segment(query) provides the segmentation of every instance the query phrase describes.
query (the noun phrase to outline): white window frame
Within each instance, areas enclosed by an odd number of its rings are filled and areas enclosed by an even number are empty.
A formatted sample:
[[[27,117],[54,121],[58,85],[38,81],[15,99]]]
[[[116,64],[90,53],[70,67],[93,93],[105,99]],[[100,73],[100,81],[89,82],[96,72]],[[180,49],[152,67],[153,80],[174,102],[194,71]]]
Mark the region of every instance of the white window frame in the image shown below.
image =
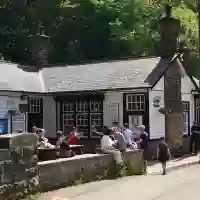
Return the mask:
[[[195,120],[198,124],[200,121],[200,99],[195,99]]]
[[[68,114],[64,113],[63,114],[62,118],[63,122],[63,131],[65,131],[65,128],[69,129],[74,127],[74,123],[75,119],[74,113],[66,113]],[[69,121],[71,121],[65,118],[66,116],[70,116],[71,117],[72,116],[73,125],[71,125],[65,122]]]
[[[103,122],[103,115],[102,117],[103,113],[90,113],[90,126],[91,126],[90,130],[91,128],[90,133],[91,138],[98,138],[101,136],[96,134],[94,135],[93,136],[92,127],[94,125],[95,127],[95,129],[96,127],[98,132],[98,129],[102,128]],[[93,124],[93,123],[92,120],[92,116],[99,116],[101,120],[101,125],[99,125]]]
[[[102,101],[90,100],[90,112],[102,112],[103,110],[103,102]],[[93,107],[97,108],[94,110]]]
[[[143,94],[126,94],[126,111],[145,111],[145,95]],[[134,103],[135,105],[139,105],[139,107],[137,108],[133,108],[133,107]],[[130,109],[129,110],[129,105],[133,105],[131,106],[132,108]],[[137,101],[138,99],[139,96],[139,101]],[[128,100],[131,99],[131,101]],[[143,109],[142,107],[143,104]]]
[[[89,122],[88,113],[77,113],[76,116],[76,126],[79,130],[80,134],[81,137],[86,138],[88,137],[82,133],[84,132],[82,132],[81,129],[85,129],[86,130],[87,129],[88,134],[89,132]],[[85,124],[80,124],[78,123],[79,119],[77,118],[80,116],[85,116],[88,118],[86,119],[87,123]]]
[[[183,108],[183,127],[184,125],[183,129],[183,133],[184,135],[188,135],[190,131],[189,130],[190,125],[189,116],[190,108],[189,110],[190,103],[188,102],[184,102],[183,100],[182,104]],[[187,106],[186,108],[184,107]]]
[[[89,106],[89,102],[85,100],[78,100],[80,101],[76,101],[76,112],[85,113],[83,112],[88,112]]]
[[[68,102],[70,103],[63,103],[62,105],[62,109],[63,113],[74,113],[74,106],[73,102]],[[66,110],[66,108],[67,108],[67,109]]]
[[[12,132],[16,132],[16,129],[23,129],[21,130],[26,131],[26,114],[22,113],[21,114],[14,116],[12,116]],[[22,127],[16,128],[14,128],[16,123],[21,124],[22,124]]]
[[[41,113],[41,98],[29,98],[29,113]]]

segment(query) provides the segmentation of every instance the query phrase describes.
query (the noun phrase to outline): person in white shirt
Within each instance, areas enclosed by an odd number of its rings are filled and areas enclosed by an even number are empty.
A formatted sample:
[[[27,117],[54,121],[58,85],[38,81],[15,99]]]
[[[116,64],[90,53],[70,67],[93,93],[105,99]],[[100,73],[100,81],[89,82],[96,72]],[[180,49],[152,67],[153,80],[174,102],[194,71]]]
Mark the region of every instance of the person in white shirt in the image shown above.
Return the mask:
[[[113,127],[112,129],[112,133],[114,137],[117,141],[117,150],[118,148],[121,152],[125,152],[127,149],[126,140],[123,134],[124,133],[119,132],[119,129],[117,127]]]
[[[131,130],[130,131],[129,126],[126,122],[124,125],[124,129],[123,133],[126,141],[126,143],[128,147],[128,148],[133,149],[137,148],[137,145],[134,141],[133,134]]]
[[[115,140],[113,141],[110,137],[110,136],[112,133],[112,129],[108,129],[107,132],[106,131],[101,139],[101,148],[102,152],[106,153],[111,154],[113,155],[114,159],[116,162],[116,164],[122,164],[123,162],[122,156],[120,151],[114,147],[117,145],[117,141]]]

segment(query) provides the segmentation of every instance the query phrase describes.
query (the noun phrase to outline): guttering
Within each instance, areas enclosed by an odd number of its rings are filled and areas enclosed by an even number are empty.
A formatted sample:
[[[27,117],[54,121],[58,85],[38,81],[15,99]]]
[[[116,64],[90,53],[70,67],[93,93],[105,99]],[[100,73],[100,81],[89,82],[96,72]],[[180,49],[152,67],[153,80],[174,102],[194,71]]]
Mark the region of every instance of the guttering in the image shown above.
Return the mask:
[[[142,89],[144,90],[145,89],[147,93],[151,87],[152,86],[146,86],[144,87],[135,87],[129,88],[131,87],[125,88],[127,87],[123,88],[115,88],[107,89],[91,90],[84,90],[68,91],[62,91],[52,92],[48,92],[48,94],[55,95],[61,95],[67,93],[73,93],[71,94],[80,93],[101,93],[109,91],[117,91],[132,90],[137,90]]]

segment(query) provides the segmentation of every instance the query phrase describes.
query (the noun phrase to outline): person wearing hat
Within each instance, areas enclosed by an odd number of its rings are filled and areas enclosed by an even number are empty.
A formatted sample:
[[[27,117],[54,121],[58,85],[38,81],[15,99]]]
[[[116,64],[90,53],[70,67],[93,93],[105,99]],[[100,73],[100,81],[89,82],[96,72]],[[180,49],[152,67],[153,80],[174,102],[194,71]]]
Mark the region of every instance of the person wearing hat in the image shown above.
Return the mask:
[[[147,165],[148,149],[148,135],[145,130],[146,127],[143,125],[139,126],[139,128],[141,133],[140,134],[140,139],[141,140],[137,141],[137,143],[143,151],[144,167],[145,173],[147,169]]]

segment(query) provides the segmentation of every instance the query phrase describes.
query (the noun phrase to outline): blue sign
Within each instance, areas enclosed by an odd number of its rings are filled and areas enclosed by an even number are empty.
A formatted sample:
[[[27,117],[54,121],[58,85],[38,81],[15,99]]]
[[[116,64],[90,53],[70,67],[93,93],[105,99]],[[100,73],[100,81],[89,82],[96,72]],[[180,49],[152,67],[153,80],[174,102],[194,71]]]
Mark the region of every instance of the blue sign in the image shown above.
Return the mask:
[[[0,119],[0,132],[3,133],[8,133],[8,119]]]

